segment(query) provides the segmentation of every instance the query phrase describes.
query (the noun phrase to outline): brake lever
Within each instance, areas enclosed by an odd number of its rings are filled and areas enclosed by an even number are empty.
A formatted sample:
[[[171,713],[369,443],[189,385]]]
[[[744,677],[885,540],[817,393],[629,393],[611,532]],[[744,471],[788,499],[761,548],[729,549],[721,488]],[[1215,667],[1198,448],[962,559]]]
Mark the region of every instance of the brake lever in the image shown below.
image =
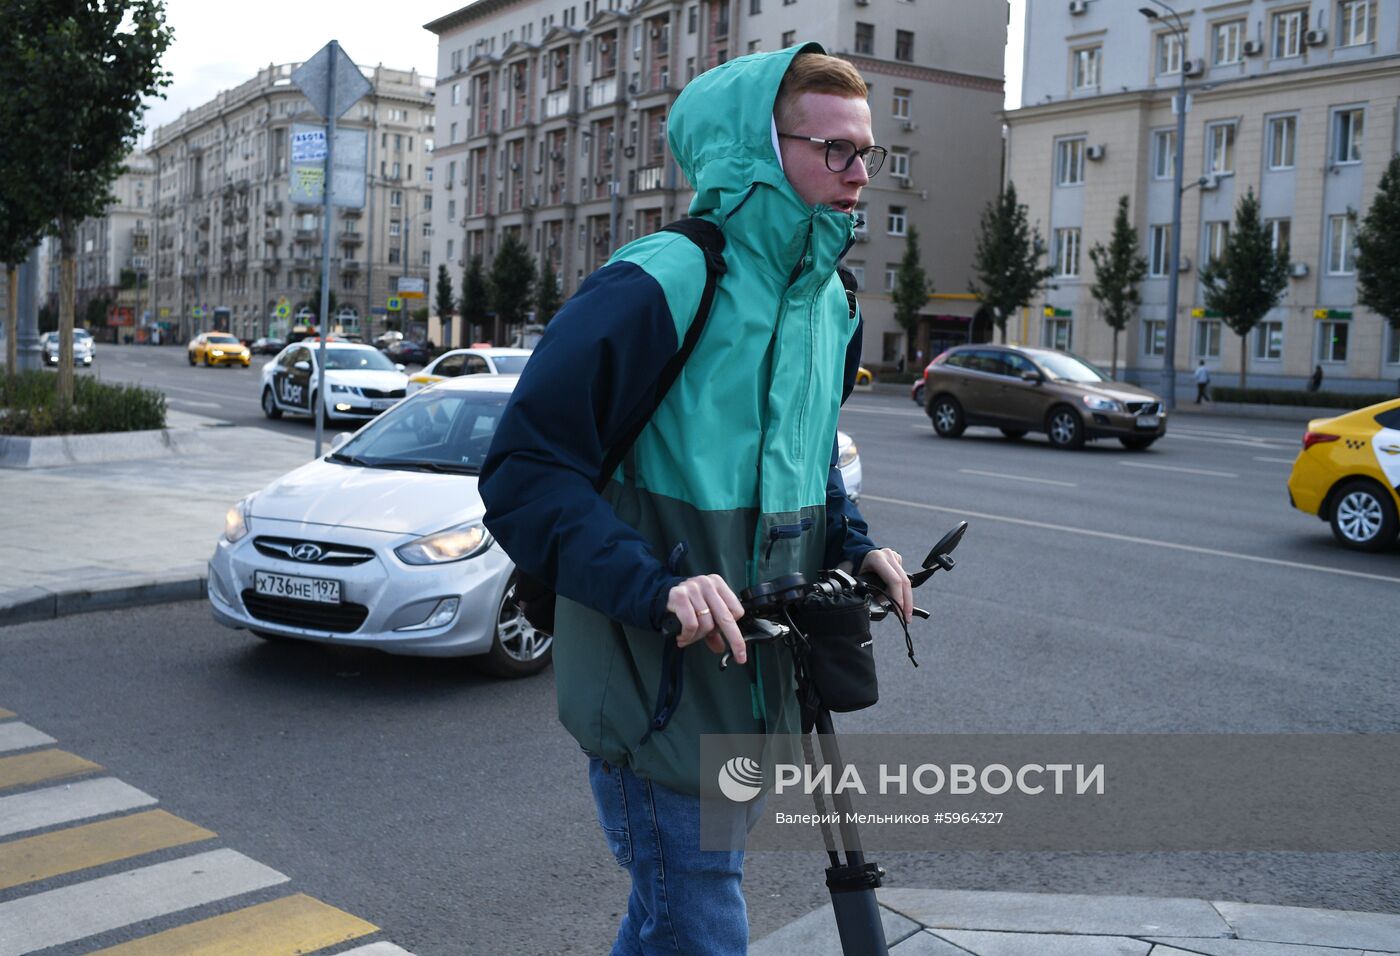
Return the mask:
[[[741,623],[741,628],[749,632],[744,635],[745,644],[770,642],[781,638],[786,635],[788,629],[784,626],[764,618],[746,617]],[[719,671],[726,671],[733,658],[732,650],[727,649],[723,654],[719,663]]]

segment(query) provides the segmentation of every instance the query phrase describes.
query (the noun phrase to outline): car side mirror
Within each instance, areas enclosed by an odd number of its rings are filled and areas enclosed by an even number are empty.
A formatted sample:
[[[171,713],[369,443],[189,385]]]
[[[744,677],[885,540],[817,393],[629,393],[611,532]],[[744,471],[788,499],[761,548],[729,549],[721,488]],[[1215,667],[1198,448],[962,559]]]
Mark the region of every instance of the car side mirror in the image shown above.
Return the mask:
[[[397,371],[401,373],[406,370],[406,366],[401,363],[395,363],[395,367]]]
[[[352,433],[348,432],[340,432],[331,438],[330,447],[332,451],[338,450],[342,446],[352,437]]]
[[[311,367],[309,362],[302,360],[294,363],[293,368],[299,371],[309,371]]]
[[[1038,372],[1026,370],[1022,372],[1020,378],[1025,382],[1039,384],[1042,380],[1042,376]]]

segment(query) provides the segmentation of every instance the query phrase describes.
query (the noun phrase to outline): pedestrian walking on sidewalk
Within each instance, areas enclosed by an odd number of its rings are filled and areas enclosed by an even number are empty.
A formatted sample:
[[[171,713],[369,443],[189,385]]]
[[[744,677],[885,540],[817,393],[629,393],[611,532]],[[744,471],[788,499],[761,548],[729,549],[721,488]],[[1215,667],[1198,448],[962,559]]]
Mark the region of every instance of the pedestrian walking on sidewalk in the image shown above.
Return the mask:
[[[701,849],[701,734],[794,734],[800,731],[792,652],[780,643],[747,649],[737,623],[744,613],[735,592],[785,574],[842,566],[877,574],[909,620],[913,593],[898,553],[876,547],[857,508],[847,499],[836,462],[836,419],[858,373],[862,332],[859,310],[836,269],[854,240],[856,202],[886,154],[873,140],[867,87],[856,68],[811,43],[732,59],[689,82],[666,122],[672,152],[695,193],[689,212],[720,228],[724,239],[723,267],[709,317],[674,383],[656,405],[654,389],[695,318],[707,276],[705,256],[690,239],[664,229],[625,245],[587,279],[548,325],[503,414],[480,479],[488,529],[521,571],[554,590],[554,665],[560,720],[585,751],[597,815],[609,848],[631,877],[631,890],[612,953],[739,956],[747,951],[747,910],[742,892],[743,834],[757,821],[762,802],[705,804],[737,837],[738,851]],[[599,477],[608,454],[647,413],[651,416],[615,472]],[[728,650],[742,666],[720,671],[715,655]],[[680,622],[678,638],[660,633],[669,614]]]
[[[1314,371],[1310,377],[1307,389],[1310,393],[1319,391],[1323,380],[1323,370],[1319,364],[1315,366]]]
[[[1208,390],[1210,382],[1210,375],[1203,358],[1194,372],[1194,379],[1197,387],[1197,391],[1195,403],[1199,404],[1203,401],[1210,401]]]

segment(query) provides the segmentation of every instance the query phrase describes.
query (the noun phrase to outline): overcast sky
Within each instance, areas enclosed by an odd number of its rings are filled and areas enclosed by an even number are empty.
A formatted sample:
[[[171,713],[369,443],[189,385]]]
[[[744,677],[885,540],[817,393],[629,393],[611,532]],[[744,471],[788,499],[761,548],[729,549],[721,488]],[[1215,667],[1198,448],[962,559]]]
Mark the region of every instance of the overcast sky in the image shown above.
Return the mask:
[[[231,5],[211,4],[206,0],[167,0],[167,20],[174,29],[174,39],[163,64],[173,75],[165,100],[154,100],[145,118],[147,132],[176,118],[184,111],[209,101],[219,92],[247,81],[268,64],[304,61],[334,38],[358,64],[370,66],[379,64],[398,69],[416,68],[429,77],[436,72],[436,37],[421,26],[464,5],[453,0],[345,0],[337,5],[289,0],[239,0]],[[1021,27],[1025,0],[1011,0],[1011,30],[1006,67],[1008,106],[1020,103]]]

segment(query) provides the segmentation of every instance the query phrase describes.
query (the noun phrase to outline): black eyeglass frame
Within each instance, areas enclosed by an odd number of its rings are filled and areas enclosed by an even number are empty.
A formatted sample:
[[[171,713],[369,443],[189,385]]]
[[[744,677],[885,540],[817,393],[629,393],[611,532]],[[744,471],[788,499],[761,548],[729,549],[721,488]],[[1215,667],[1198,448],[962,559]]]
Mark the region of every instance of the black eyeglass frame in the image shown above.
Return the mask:
[[[843,173],[849,169],[858,156],[864,165],[868,176],[873,177],[879,172],[888,153],[885,147],[878,145],[872,145],[858,149],[852,141],[841,139],[828,139],[778,132],[779,137],[814,143],[825,146],[825,163],[829,171],[836,173]],[[849,146],[852,152],[845,165],[838,169],[832,165],[831,154],[832,148],[839,144]],[[872,168],[868,155],[877,157]]]

